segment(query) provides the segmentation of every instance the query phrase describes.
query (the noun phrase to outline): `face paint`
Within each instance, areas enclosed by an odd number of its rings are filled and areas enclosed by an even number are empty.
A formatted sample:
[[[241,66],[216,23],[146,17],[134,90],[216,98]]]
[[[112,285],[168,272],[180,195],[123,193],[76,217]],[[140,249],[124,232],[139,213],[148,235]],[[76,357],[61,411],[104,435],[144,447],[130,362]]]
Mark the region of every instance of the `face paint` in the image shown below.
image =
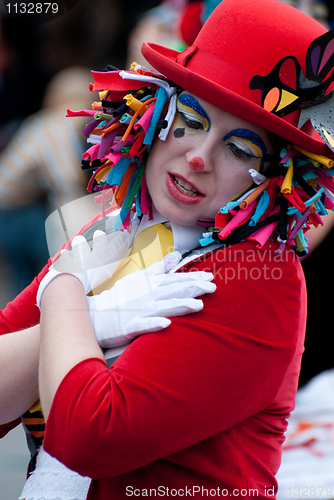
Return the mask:
[[[171,133],[169,133],[165,141],[155,141],[147,161],[145,179],[152,202],[157,211],[167,219],[184,226],[196,227],[199,219],[214,219],[220,209],[240,193],[248,191],[253,185],[249,170],[257,172],[257,167],[265,150],[257,137],[260,136],[271,154],[273,148],[267,136],[266,130],[254,125],[211,104],[198,97],[191,101],[186,97],[188,109],[184,107],[184,101],[181,93],[177,112]],[[184,128],[184,137],[176,140],[173,131]],[[204,109],[210,121],[206,123],[203,118],[201,109]],[[210,128],[209,134],[204,130],[207,123]],[[185,92],[186,96],[190,96],[189,92]],[[202,108],[197,107],[197,101]]]
[[[210,120],[206,112],[194,96],[187,94],[181,94],[177,101],[177,111],[181,114],[183,118],[190,127],[194,128],[198,128],[202,127],[205,131],[209,131],[211,126]]]
[[[223,137],[234,156],[243,160],[246,162],[257,159],[257,166],[255,170],[260,173],[262,173],[264,166],[263,158],[267,153],[267,149],[265,144],[261,137],[254,132],[248,129],[239,128],[231,131]],[[237,194],[231,201],[237,200],[241,196],[245,194],[253,185],[253,178],[247,188]]]
[[[201,171],[205,168],[205,165],[203,159],[199,157],[193,157],[189,162],[190,167],[194,170]]]
[[[267,149],[265,144],[263,140],[254,132],[248,129],[238,128],[240,129],[235,129],[228,133],[224,138],[227,144],[229,144],[234,155],[241,158],[246,159],[258,158],[258,162],[257,171],[261,172],[263,171],[264,163],[263,158],[267,153]]]
[[[185,132],[185,128],[177,128],[174,130],[174,134],[175,138],[180,138],[184,136]]]

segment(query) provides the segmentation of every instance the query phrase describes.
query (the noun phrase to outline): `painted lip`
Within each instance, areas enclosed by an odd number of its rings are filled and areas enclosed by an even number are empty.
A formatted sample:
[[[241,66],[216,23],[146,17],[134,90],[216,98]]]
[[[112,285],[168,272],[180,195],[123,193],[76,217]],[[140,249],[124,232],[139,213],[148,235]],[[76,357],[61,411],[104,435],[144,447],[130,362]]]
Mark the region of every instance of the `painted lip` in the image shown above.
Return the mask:
[[[185,194],[179,190],[174,181],[174,177],[176,177],[183,180],[189,184],[200,193],[196,186],[191,183],[181,176],[168,173],[166,179],[166,186],[169,193],[174,199],[186,205],[191,205],[196,204],[201,202],[205,196],[201,194],[194,196]]]

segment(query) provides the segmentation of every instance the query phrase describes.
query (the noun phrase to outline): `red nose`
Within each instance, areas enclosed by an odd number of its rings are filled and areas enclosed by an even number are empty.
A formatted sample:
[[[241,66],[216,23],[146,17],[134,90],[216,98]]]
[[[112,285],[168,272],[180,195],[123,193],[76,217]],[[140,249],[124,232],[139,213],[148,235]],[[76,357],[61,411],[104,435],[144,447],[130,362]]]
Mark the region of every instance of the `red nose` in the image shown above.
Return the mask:
[[[189,163],[190,167],[194,170],[198,170],[199,171],[204,169],[205,167],[203,159],[199,157],[195,157],[191,159]]]

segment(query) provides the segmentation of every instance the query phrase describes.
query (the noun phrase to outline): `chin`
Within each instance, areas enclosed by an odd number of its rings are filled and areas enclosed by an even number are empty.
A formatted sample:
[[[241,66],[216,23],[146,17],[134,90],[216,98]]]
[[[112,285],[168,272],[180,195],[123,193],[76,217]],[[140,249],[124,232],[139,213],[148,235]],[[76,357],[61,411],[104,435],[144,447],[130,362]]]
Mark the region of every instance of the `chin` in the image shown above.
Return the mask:
[[[198,218],[193,217],[192,214],[182,212],[179,207],[171,208],[173,207],[162,207],[164,206],[159,207],[159,203],[154,204],[156,208],[159,212],[163,216],[170,221],[180,225],[191,227],[195,226]]]

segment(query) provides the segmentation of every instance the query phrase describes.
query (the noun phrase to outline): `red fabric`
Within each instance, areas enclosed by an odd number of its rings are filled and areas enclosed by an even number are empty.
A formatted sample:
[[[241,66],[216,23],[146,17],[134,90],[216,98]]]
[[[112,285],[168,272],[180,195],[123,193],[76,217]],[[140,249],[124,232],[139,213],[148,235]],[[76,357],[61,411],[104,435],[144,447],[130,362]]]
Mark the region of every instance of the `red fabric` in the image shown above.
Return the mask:
[[[21,419],[19,418],[14,421],[6,424],[0,425],[0,438],[3,438],[8,432],[21,423]]]
[[[0,335],[6,334],[28,328],[34,326],[39,323],[40,317],[40,311],[36,304],[36,296],[39,284],[42,279],[47,272],[50,264],[49,262],[27,288],[26,288],[11,302],[9,302],[4,310],[0,311]],[[0,438],[4,437],[10,430],[21,423],[21,419],[19,418],[9,424],[0,425]]]
[[[293,409],[303,346],[306,315],[306,291],[301,265],[290,249],[277,258],[273,254],[276,244],[268,243],[259,251],[252,242],[245,242],[198,259],[187,266],[187,270],[213,270],[217,291],[203,297],[204,309],[198,313],[172,319],[172,323],[165,331],[141,336],[134,341],[108,370],[101,360],[88,359],[73,368],[65,378],[57,391],[47,423],[44,445],[46,450],[71,468],[94,478],[88,498],[96,500],[118,499],[145,493],[152,488],[166,495],[167,488],[180,490],[177,496],[191,492],[195,497],[208,496],[201,488],[227,490],[229,495],[238,488],[244,498],[254,498],[254,494],[244,494],[247,489],[258,488],[258,498],[267,498],[266,489],[276,487],[275,475],[280,463],[283,434],[289,412]]]
[[[188,46],[192,45],[201,28],[203,24],[201,18],[202,13],[203,9],[203,4],[202,0],[198,1],[192,2],[185,7],[180,20],[179,25],[179,29],[183,40]]]

